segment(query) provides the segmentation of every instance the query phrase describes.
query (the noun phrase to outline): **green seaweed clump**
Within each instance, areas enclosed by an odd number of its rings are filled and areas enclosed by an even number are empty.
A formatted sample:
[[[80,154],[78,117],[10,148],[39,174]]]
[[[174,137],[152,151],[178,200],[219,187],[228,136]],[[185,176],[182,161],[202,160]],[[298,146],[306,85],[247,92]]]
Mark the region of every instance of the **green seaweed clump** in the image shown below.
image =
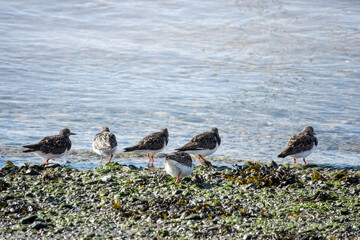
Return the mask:
[[[352,184],[356,184],[360,183],[360,174],[351,174],[345,170],[343,170],[341,171],[336,173],[332,175],[333,179],[336,181],[340,181],[345,182]]]
[[[324,180],[326,179],[320,174],[320,173],[315,170],[313,173],[312,178],[313,181]]]
[[[269,187],[278,186],[282,187],[288,185],[296,183],[302,183],[297,176],[291,169],[281,166],[279,167],[274,161],[269,165],[262,165],[258,162],[254,163],[255,162],[248,161],[249,166],[241,166],[235,165],[235,169],[231,173],[227,174],[223,174],[223,178],[228,181],[235,182],[241,185],[250,184],[254,184],[258,187]]]

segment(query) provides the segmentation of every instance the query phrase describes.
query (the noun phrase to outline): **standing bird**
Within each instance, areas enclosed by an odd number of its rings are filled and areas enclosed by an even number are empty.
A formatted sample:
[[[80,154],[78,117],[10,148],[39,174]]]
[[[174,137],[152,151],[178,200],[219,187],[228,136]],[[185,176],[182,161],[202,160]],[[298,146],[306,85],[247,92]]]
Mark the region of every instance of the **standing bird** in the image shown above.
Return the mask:
[[[207,156],[212,154],[216,152],[221,143],[221,139],[219,135],[218,130],[216,127],[212,127],[214,128],[211,128],[210,132],[205,132],[201,134],[197,135],[190,140],[190,141],[180,148],[176,149],[180,152],[184,152],[192,154],[198,157],[200,163],[202,163],[201,159],[202,160],[203,160],[205,164],[212,164],[203,157]]]
[[[38,142],[37,144],[34,144],[23,146],[25,148],[22,152],[33,152],[37,155],[46,159],[46,166],[48,166],[48,161],[51,160],[55,160],[55,158],[59,158],[65,155],[71,148],[70,134],[71,135],[77,135],[74,133],[70,132],[70,130],[66,128],[65,128],[58,133],[58,135],[50,136],[45,137]]]
[[[146,153],[148,158],[149,158],[149,161],[147,166],[150,167],[150,163],[152,160],[152,168],[154,165],[154,160],[153,155],[160,152],[167,146],[168,142],[168,138],[169,136],[167,128],[162,128],[159,132],[153,133],[145,137],[139,142],[135,145],[131,147],[124,148],[124,152],[145,153]]]
[[[175,184],[179,182],[183,177],[189,176],[192,172],[194,168],[194,166],[192,163],[192,159],[190,155],[186,153],[182,152],[175,152],[167,155],[165,161],[165,171],[171,176],[176,178]]]
[[[315,138],[316,133],[314,131],[313,127],[309,126],[306,126],[302,131],[302,132],[291,137],[287,143],[286,147],[284,149],[278,156],[280,158],[286,158],[284,157],[289,156],[293,157],[294,163],[295,165],[296,163],[296,158],[303,158],[304,163],[306,164],[308,163],[304,159],[311,154],[316,148],[318,144],[318,141],[316,137]]]
[[[103,156],[110,156],[108,163],[109,162],[110,163],[117,148],[117,141],[115,135],[111,133],[108,127],[103,127],[101,132],[95,135],[92,146],[94,151],[95,152],[101,156],[100,163],[101,165],[103,158]]]

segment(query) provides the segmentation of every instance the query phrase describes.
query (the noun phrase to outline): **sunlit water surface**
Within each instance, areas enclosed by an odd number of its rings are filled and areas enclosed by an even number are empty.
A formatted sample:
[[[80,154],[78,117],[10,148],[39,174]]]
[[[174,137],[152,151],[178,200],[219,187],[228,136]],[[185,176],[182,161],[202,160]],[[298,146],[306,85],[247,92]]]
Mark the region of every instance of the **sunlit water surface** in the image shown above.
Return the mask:
[[[0,167],[4,166],[6,158],[18,165],[28,162],[42,164],[45,160],[34,155],[21,153],[21,145],[35,143],[45,136],[53,135],[66,126],[78,135],[72,137],[73,151],[56,162],[83,169],[89,169],[99,166],[99,157],[91,152],[92,137],[105,125],[116,134],[120,150],[136,143],[144,136],[165,127],[169,128],[170,138],[165,154],[186,143],[193,136],[217,126],[223,143],[213,156],[216,165],[231,165],[241,160],[269,162],[275,160],[291,135],[299,132],[305,125],[313,125],[319,140],[318,149],[308,157],[307,162],[322,165],[360,167],[360,24],[360,5],[358,1],[304,1],[154,1],[43,1],[2,1],[0,7]],[[113,160],[121,163],[145,166],[148,159],[120,154]],[[156,166],[163,167],[163,157],[156,157]],[[277,162],[292,162],[290,157]]]

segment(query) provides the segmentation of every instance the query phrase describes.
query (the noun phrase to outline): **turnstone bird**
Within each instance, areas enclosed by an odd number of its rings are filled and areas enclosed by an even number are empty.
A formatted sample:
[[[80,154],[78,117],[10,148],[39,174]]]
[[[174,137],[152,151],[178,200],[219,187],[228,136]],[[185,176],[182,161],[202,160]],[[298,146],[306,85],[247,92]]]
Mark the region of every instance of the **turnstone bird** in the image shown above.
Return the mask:
[[[314,131],[313,127],[309,126],[306,126],[302,131],[302,132],[291,137],[287,143],[286,147],[284,149],[278,156],[280,158],[286,158],[284,157],[289,156],[293,157],[294,163],[295,165],[296,163],[296,158],[303,158],[304,163],[306,164],[305,158],[311,154],[316,148],[318,144],[318,141],[316,137],[315,138],[316,133]]]
[[[150,163],[152,160],[152,168],[154,165],[154,160],[153,155],[160,152],[167,146],[168,142],[168,136],[169,136],[167,128],[162,128],[159,132],[153,133],[145,137],[139,142],[135,145],[131,147],[124,148],[124,152],[146,153],[148,158],[149,158],[148,167],[150,167]]]
[[[100,163],[101,165],[103,158],[103,156],[110,156],[108,163],[109,162],[110,163],[117,148],[117,141],[115,135],[111,133],[108,127],[103,127],[101,132],[95,135],[92,146],[94,151],[95,152],[101,156]]]
[[[50,136],[45,137],[42,139],[36,144],[34,144],[23,146],[25,148],[22,152],[33,152],[37,155],[41,157],[46,158],[46,166],[48,166],[48,161],[50,160],[54,160],[55,158],[59,158],[66,154],[71,148],[70,134],[71,135],[77,135],[74,133],[70,132],[70,130],[66,128],[62,130],[61,130],[58,135]]]
[[[175,149],[180,152],[184,152],[192,154],[198,157],[198,158],[201,164],[203,162],[200,160],[203,160],[205,164],[210,164],[210,162],[205,159],[204,156],[207,156],[212,154],[216,152],[221,143],[221,139],[219,135],[217,127],[213,127],[210,131],[211,132],[205,132],[194,137],[187,143],[183,146],[181,148]]]
[[[192,172],[194,168],[194,166],[192,163],[192,159],[190,155],[186,153],[182,152],[175,152],[167,155],[165,161],[165,171],[171,176],[176,178],[175,184],[179,182],[183,177],[189,176]]]

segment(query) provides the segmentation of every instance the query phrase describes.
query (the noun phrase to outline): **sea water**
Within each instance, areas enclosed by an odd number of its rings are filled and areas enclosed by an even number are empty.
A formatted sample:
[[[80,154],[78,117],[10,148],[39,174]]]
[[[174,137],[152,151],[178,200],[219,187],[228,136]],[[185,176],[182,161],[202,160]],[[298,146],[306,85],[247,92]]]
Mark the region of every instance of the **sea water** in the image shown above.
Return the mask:
[[[83,1],[10,1],[0,0],[0,168],[9,160],[19,166],[26,162],[42,164],[45,160],[31,154],[23,154],[20,146],[38,142],[42,137],[56,134],[65,127],[78,134],[70,137],[73,144],[71,153],[55,162],[83,169],[90,169],[99,166],[99,156],[92,153],[91,145],[94,135],[105,125],[116,134],[119,149],[133,145],[147,135],[166,127],[169,131],[169,144],[163,153],[170,153],[187,142],[195,135],[217,127],[223,142],[217,152],[211,156],[216,159],[215,164],[230,165],[242,161],[275,161],[292,163],[292,158],[280,159],[276,157],[285,146],[288,139],[308,125],[314,126],[320,145],[307,159],[308,163],[336,166],[360,166],[360,5],[358,1],[345,0],[295,1],[215,1],[111,1],[107,0]],[[146,167],[147,158],[120,156],[112,161]],[[163,158],[155,155],[155,166],[163,167]]]

